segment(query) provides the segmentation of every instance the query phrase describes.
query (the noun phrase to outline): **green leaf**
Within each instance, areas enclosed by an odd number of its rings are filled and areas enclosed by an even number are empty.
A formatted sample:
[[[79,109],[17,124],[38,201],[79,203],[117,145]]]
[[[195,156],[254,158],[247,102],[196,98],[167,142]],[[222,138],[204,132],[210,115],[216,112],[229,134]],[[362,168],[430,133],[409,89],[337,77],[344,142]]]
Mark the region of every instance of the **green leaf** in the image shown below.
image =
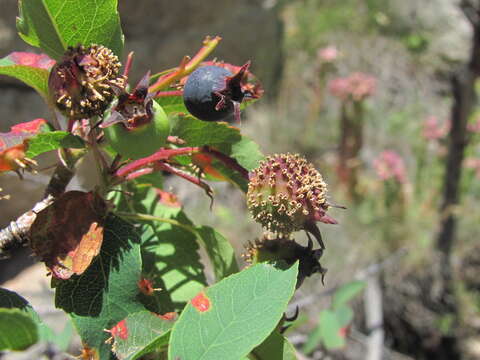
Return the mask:
[[[34,344],[38,341],[38,332],[37,325],[29,314],[19,309],[13,308],[0,308],[0,350],[23,350]]]
[[[25,299],[16,293],[6,289],[0,288],[0,308],[13,309],[17,309],[22,310],[26,314],[33,320],[36,325],[40,341],[47,341],[52,342],[55,336],[53,330],[48,327],[41,319],[37,313]]]
[[[32,308],[31,307],[27,301],[22,297],[16,293],[12,291],[2,288],[0,288],[0,308],[17,308],[21,309],[25,311],[27,311]]]
[[[238,129],[222,122],[209,122],[198,120],[191,116],[185,116],[179,115],[171,118],[172,124],[172,128],[171,135],[177,136],[186,141],[186,146],[199,146],[208,145],[228,156],[232,157],[242,166],[247,170],[251,170],[257,167],[259,163],[264,157],[260,151],[258,145],[248,138],[242,135]],[[216,167],[220,173],[228,178],[240,187],[243,191],[247,191],[247,181],[232,170],[221,165]]]
[[[219,281],[224,278],[239,271],[238,265],[235,258],[235,254],[233,248],[227,239],[222,236],[222,235],[212,228],[207,226],[197,227],[196,229],[203,243],[205,249],[213,266],[215,274],[216,280]]]
[[[346,327],[352,320],[354,316],[354,314],[352,308],[348,306],[344,305],[339,307],[335,310],[335,313],[337,317],[339,325],[342,327]]]
[[[158,221],[144,221],[144,226],[140,229],[142,241],[143,274],[149,279],[154,281],[154,286],[164,289],[153,294],[154,302],[150,300],[149,309],[156,312],[180,311],[190,299],[208,284],[204,272],[204,267],[200,260],[198,252],[199,248],[194,227],[188,217],[184,214],[179,206],[173,206],[162,203],[154,188],[136,189],[135,196],[128,199],[130,205],[122,205],[123,208],[169,220],[173,220],[186,225],[181,227]]]
[[[335,310],[324,310],[320,312],[318,325],[314,331],[310,335],[302,350],[307,354],[309,354],[315,350],[322,341],[326,349],[335,349],[345,346],[345,337],[340,331],[349,324],[353,317],[353,311],[347,306],[342,306]]]
[[[200,146],[207,145],[214,146],[216,149],[228,154],[230,151],[232,144],[241,140],[241,135],[239,130],[230,126],[226,123],[222,122],[212,122],[202,121],[190,116],[185,116],[179,115],[171,118],[172,126],[171,135],[177,136],[186,141],[186,146]]]
[[[176,113],[188,113],[188,111],[185,106],[183,100],[183,96],[175,95],[173,96],[163,96],[155,99],[162,107],[163,109],[166,113],[168,115]]]
[[[260,161],[264,159],[264,156],[259,149],[259,145],[247,137],[242,136],[241,140],[236,142],[232,144],[232,148],[230,156],[234,158],[245,168],[250,171],[258,167]]]
[[[117,55],[121,56],[124,41],[117,9],[117,0],[86,0],[76,1],[54,0],[19,0],[19,9],[20,13],[17,19],[17,30],[24,41],[33,46],[42,48],[47,54],[57,60],[61,59],[65,51],[69,46],[98,44],[103,45],[113,50]]]
[[[81,138],[70,133],[65,131],[55,131],[51,132],[41,133],[34,136],[28,140],[28,149],[26,153],[26,157],[33,158],[45,152],[51,151],[60,148],[75,148],[77,149],[85,147],[85,143]]]
[[[265,341],[253,350],[252,353],[254,355],[254,359],[259,360],[297,360],[295,348],[293,346],[287,339],[276,330],[274,330]]]
[[[48,86],[49,68],[53,65],[54,61],[45,55],[41,55],[23,52],[14,52],[0,60],[0,74],[13,77],[23,82],[34,89],[47,101],[49,92]]]
[[[303,346],[302,350],[305,354],[309,355],[311,353],[315,350],[322,340],[322,330],[320,326],[318,326],[310,333],[306,342]]]
[[[138,300],[139,289],[137,284],[141,277],[141,270],[142,266],[139,239],[132,225],[114,216],[110,216],[106,221],[101,252],[82,275],[74,275],[68,280],[57,280],[56,285],[56,306],[69,313],[84,344],[93,349],[97,350],[101,359],[109,359],[111,355],[110,346],[104,343],[109,336],[104,330],[111,328],[130,313],[143,310],[144,306]]]
[[[332,300],[332,308],[336,309],[337,308],[345,304],[356,296],[365,286],[365,281],[353,281],[342,286],[337,290],[336,290]]]
[[[137,359],[141,356],[157,350],[168,345],[169,331],[173,325],[173,321],[166,320],[155,314],[148,311],[141,311],[129,315],[122,326],[127,329],[126,338],[118,336],[114,337],[114,343],[113,347],[115,354],[119,360],[133,360]]]
[[[37,342],[40,339],[47,340],[47,333],[49,329],[42,323],[39,316],[26,300],[15,292],[6,289],[0,288],[0,350],[23,350]]]
[[[67,351],[68,348],[74,337],[74,328],[72,323],[69,319],[60,333],[56,334],[52,337],[51,342],[55,344],[58,348],[59,350],[63,351]]]
[[[172,329],[169,351],[169,359],[196,360],[207,359],[237,360],[247,355],[253,348],[261,343],[270,334],[281,318],[290,298],[294,292],[297,276],[298,263],[288,268],[272,264],[262,263],[253,266],[239,273],[230,276],[201,292],[189,302]]]
[[[339,334],[342,327],[339,322],[339,320],[336,313],[327,310],[321,312],[320,316],[319,325],[325,347],[328,349],[333,349],[340,348],[345,346],[345,338]]]

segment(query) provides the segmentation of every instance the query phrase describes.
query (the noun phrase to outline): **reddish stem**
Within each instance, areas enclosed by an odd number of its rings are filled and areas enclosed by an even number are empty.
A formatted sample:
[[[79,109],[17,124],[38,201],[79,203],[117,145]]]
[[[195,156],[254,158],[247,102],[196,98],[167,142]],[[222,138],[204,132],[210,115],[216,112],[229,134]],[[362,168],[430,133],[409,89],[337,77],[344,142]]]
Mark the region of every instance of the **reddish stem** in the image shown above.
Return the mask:
[[[128,78],[130,70],[132,66],[132,64],[134,52],[133,51],[128,54],[127,59],[124,70],[123,75],[126,78]]]
[[[204,189],[206,193],[211,199],[213,202],[213,192],[209,185],[204,182],[199,178],[181,170],[176,168],[169,164],[164,162],[158,162],[154,164],[154,169],[166,171],[178,176]]]
[[[248,170],[247,170],[237,162],[237,160],[230,157],[224,154],[219,151],[212,148],[208,146],[204,146],[201,150],[203,150],[201,152],[209,154],[216,158],[218,160],[225,164],[227,167],[232,169],[236,171],[243,177],[248,181],[249,179]]]
[[[175,91],[167,91],[157,92],[154,97],[155,98],[165,97],[170,96],[183,96],[183,92],[182,90],[179,90]]]
[[[147,157],[136,160],[125,166],[119,169],[116,173],[117,176],[120,177],[126,176],[127,174],[137,170],[150,164],[159,161],[167,160],[173,156],[184,155],[189,155],[200,152],[202,148],[196,147],[183,147],[185,148],[173,149],[167,149],[163,148],[151,155]]]
[[[149,174],[153,173],[154,169],[152,168],[143,168],[138,170],[137,170],[130,173],[126,176],[126,180],[132,180],[138,177]]]
[[[160,77],[154,84],[149,87],[149,92],[157,92],[162,89],[167,87],[174,82],[191,73],[215,48],[218,44],[222,37],[217,36],[212,39],[208,37],[203,41],[203,46],[192,59],[185,57],[182,60],[178,68],[175,69],[175,71],[167,75]]]

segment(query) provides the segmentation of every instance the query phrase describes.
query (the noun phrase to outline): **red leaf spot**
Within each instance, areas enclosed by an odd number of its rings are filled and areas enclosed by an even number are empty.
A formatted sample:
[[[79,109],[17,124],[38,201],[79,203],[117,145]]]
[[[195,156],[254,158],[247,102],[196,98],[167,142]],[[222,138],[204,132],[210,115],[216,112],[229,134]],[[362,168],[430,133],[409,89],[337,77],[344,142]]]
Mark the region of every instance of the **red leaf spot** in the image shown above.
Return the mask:
[[[348,333],[349,327],[347,326],[345,327],[340,328],[339,332],[339,336],[344,337],[346,337],[347,333]]]
[[[142,293],[148,296],[152,296],[154,292],[154,289],[151,281],[145,278],[141,278],[138,282],[137,284],[139,288]]]
[[[155,314],[159,317],[164,320],[169,321],[173,321],[177,319],[178,315],[176,312],[168,312],[162,315],[160,314]]]
[[[201,292],[191,300],[192,305],[199,311],[201,312],[205,312],[209,310],[210,310],[211,305],[210,303],[210,299],[202,292]]]
[[[44,69],[48,69],[52,67],[55,63],[55,61],[44,54],[37,54],[26,52],[14,52],[9,55],[10,60],[12,60],[15,64],[19,65],[35,67]]]
[[[157,194],[159,202],[160,202],[165,205],[172,207],[181,207],[181,204],[175,194],[156,188],[155,190]]]
[[[31,121],[17,124],[11,127],[11,132],[14,133],[38,133],[43,125],[47,124],[46,120],[42,118],[38,118]]]
[[[117,337],[118,337],[123,340],[126,340],[128,337],[128,329],[126,324],[126,320],[122,320],[109,330],[109,331],[114,338]]]
[[[83,344],[84,347],[83,348],[80,355],[78,357],[79,359],[84,360],[98,360],[99,358],[98,352],[94,349],[91,348],[87,345]]]

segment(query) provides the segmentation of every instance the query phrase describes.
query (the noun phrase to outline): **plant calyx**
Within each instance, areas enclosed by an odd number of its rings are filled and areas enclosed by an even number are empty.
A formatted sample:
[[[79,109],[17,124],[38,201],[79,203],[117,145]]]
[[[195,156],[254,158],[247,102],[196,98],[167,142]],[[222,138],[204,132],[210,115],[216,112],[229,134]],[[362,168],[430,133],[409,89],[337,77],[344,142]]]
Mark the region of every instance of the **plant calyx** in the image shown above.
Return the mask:
[[[131,93],[124,92],[118,96],[118,100],[113,103],[111,109],[105,113],[103,122],[100,126],[104,129],[105,136],[115,151],[124,156],[134,159],[138,159],[150,155],[165,144],[170,130],[170,126],[168,118],[162,107],[153,100],[153,94],[148,92],[148,83],[150,75],[148,72],[137,85]]]

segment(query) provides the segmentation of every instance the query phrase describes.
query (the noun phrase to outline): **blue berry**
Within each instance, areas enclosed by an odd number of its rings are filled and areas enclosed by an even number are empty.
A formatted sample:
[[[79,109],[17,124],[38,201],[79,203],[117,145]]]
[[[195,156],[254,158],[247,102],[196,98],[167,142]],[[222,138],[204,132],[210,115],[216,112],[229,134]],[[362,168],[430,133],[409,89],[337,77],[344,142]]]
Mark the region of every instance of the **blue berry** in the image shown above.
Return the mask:
[[[217,66],[212,65],[201,67],[192,72],[185,83],[183,95],[184,103],[188,111],[200,120],[209,121],[220,121],[225,120],[233,114],[239,119],[240,108],[239,105],[244,97],[244,93],[241,87],[241,81],[246,70],[243,67],[237,74],[233,74],[225,68]]]

